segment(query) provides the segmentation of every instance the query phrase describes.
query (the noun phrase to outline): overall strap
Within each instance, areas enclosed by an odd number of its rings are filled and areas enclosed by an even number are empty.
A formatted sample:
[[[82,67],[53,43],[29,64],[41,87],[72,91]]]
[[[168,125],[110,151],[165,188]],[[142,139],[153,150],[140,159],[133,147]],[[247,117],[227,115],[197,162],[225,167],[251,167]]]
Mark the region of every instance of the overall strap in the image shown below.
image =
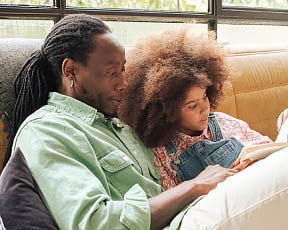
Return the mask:
[[[216,118],[216,115],[212,112],[211,112],[208,117],[208,126],[212,136],[212,141],[219,141],[223,139],[223,136],[218,122]]]
[[[173,139],[170,139],[168,144],[166,145],[165,146],[166,152],[169,154],[171,154],[177,151],[177,147],[176,146],[172,140]]]

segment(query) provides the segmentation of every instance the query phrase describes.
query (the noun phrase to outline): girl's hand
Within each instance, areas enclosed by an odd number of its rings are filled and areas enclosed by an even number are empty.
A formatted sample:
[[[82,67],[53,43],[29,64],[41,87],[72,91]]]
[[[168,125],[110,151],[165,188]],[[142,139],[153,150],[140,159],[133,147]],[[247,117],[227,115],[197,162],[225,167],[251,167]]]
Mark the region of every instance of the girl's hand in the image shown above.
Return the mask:
[[[240,162],[240,159],[235,160],[231,165],[229,168],[237,171],[240,171],[246,168],[253,163],[256,162],[253,158],[250,158],[246,159],[244,161]]]
[[[288,109],[285,109],[279,116],[277,120],[277,126],[278,132],[279,132],[283,124],[288,117]]]

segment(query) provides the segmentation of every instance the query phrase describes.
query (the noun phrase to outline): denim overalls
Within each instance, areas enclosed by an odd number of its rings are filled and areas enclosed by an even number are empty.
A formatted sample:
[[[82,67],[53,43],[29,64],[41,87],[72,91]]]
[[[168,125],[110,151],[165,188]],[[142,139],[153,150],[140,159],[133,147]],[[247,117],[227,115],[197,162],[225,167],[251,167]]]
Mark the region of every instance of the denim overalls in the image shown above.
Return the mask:
[[[171,165],[173,169],[177,172],[177,176],[183,181],[191,179],[195,177],[203,170],[209,165],[213,165],[218,164],[224,167],[228,168],[237,158],[239,154],[243,147],[241,143],[233,137],[228,138],[224,140],[219,126],[219,125],[214,114],[210,112],[208,119],[208,126],[212,136],[212,140],[202,140],[192,145],[182,153],[175,159],[171,161]],[[169,155],[170,154],[176,152],[177,148],[171,139],[169,144],[164,147]]]

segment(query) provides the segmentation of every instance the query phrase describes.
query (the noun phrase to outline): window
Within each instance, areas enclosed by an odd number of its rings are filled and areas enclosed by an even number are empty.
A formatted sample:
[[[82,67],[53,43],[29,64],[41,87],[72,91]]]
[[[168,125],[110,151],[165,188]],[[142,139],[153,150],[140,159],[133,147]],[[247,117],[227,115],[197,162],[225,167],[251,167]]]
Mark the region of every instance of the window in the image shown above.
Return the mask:
[[[0,3],[0,4],[15,5],[28,5],[26,6],[33,5],[43,5],[52,6],[53,4],[53,0],[1,0]]]
[[[106,22],[114,33],[118,36],[126,47],[130,47],[134,45],[138,39],[140,39],[144,34],[147,35],[153,33],[158,33],[164,30],[172,27],[176,27],[184,23],[169,23],[161,22],[163,23],[155,22],[128,22],[110,21],[106,21]],[[191,23],[189,24],[188,24],[195,33],[199,33],[199,34],[207,32],[208,30],[207,24],[195,24]]]
[[[218,24],[218,41],[228,44],[233,44],[237,45],[242,44],[262,44],[260,45],[267,44],[287,44],[288,32],[288,26],[264,25],[240,25],[222,24]]]
[[[185,11],[204,12],[208,12],[208,0],[194,1],[196,0],[168,0],[148,1],[130,0],[132,1],[126,0],[127,1],[115,0],[91,0],[83,1],[71,0],[67,0],[67,6],[80,7],[86,7],[95,8],[102,9],[100,8],[121,9],[132,9],[136,10],[159,11]]]
[[[1,37],[10,38],[16,37],[21,38],[44,38],[48,33],[54,24],[54,20],[34,20],[8,19],[2,19],[4,20],[0,20],[0,25]]]
[[[170,27],[185,23],[190,25],[195,33],[204,33],[210,30],[214,31],[219,41],[232,44],[247,43],[286,43],[288,23],[288,0],[269,0],[265,1],[259,0],[0,0],[0,37],[15,37],[44,38],[55,22],[65,15],[75,13],[85,13],[101,17],[112,29],[120,38],[126,46],[132,46],[138,38],[146,34],[161,31]]]
[[[230,6],[249,7],[254,8],[252,7],[261,8],[273,8],[284,9],[288,9],[288,1],[286,0],[268,0],[264,1],[254,0],[223,0],[223,6]]]

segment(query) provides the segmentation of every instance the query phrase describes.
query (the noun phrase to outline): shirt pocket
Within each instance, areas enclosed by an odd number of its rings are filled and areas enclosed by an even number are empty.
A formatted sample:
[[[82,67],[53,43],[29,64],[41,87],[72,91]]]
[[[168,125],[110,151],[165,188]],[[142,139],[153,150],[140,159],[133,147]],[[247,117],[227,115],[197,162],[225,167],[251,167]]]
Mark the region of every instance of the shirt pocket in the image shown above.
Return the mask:
[[[114,173],[127,167],[133,164],[132,160],[126,155],[122,152],[118,150],[112,150],[114,151],[110,152],[100,159],[99,161],[102,167],[107,171],[111,173]]]
[[[115,149],[108,153],[99,160],[99,162],[105,174],[110,187],[111,191],[114,195],[114,197],[123,198],[124,195],[131,187],[139,182],[139,178],[141,175],[136,169],[132,160],[126,155],[122,151]]]

